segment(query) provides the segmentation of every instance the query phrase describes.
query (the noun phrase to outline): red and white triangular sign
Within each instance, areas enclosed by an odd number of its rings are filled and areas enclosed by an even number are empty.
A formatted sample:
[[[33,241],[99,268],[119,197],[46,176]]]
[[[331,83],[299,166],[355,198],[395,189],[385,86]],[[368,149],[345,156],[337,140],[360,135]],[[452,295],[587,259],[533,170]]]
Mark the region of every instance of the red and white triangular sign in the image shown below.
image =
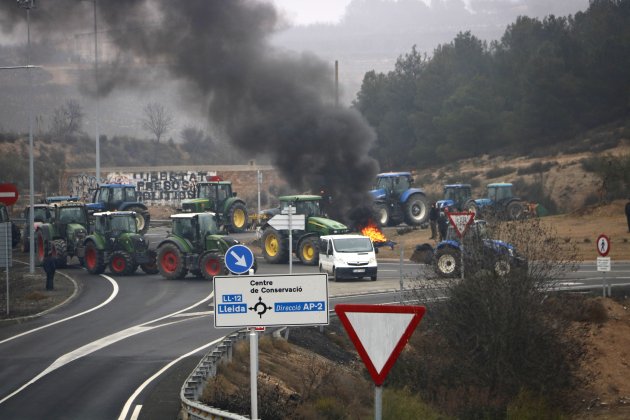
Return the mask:
[[[451,224],[455,229],[459,237],[462,238],[465,234],[468,228],[473,222],[475,214],[471,212],[460,212],[452,213],[446,212],[447,215]]]
[[[381,386],[425,312],[425,306],[395,306],[348,304],[339,304],[335,306],[335,310],[368,370],[376,386]]]

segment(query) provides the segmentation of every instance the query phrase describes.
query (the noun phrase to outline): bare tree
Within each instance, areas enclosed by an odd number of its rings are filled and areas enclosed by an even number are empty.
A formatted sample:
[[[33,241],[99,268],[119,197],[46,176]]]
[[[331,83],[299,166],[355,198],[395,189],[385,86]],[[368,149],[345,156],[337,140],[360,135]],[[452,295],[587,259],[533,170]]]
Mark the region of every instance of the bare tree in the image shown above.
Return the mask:
[[[82,119],[84,115],[82,108],[79,102],[75,100],[68,100],[65,104],[55,109],[53,117],[51,130],[53,135],[61,137],[69,136],[78,133],[81,129],[82,123]]]
[[[162,136],[169,131],[173,124],[173,118],[166,110],[163,105],[156,103],[150,103],[145,106],[144,111],[144,117],[142,120],[142,127],[154,135],[158,144]]]

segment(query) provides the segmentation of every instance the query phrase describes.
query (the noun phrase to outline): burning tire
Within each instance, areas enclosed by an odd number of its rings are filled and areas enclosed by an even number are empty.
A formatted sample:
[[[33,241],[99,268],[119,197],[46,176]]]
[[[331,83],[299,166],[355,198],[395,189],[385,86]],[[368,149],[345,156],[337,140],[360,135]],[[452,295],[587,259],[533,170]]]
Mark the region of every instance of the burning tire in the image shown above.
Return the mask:
[[[102,252],[98,250],[94,242],[89,240],[86,245],[84,262],[85,266],[89,273],[94,274],[102,274],[105,268],[104,257]]]
[[[134,263],[133,259],[130,254],[124,251],[119,251],[114,252],[111,257],[109,265],[110,270],[113,274],[120,275],[128,275],[133,273],[137,267]]]
[[[248,222],[248,217],[245,205],[238,202],[233,204],[230,208],[228,212],[228,222],[230,226],[229,230],[234,233],[241,233],[247,230]]]
[[[183,256],[179,248],[175,245],[171,243],[166,243],[158,248],[157,258],[159,271],[162,276],[168,279],[177,279],[182,278],[186,275],[187,271],[184,266]]]
[[[317,265],[319,260],[319,248],[317,238],[311,237],[307,237],[300,242],[298,246],[298,255],[301,262],[305,265],[311,265],[309,266]]]
[[[201,258],[200,263],[200,267],[201,273],[206,280],[212,281],[215,276],[222,274],[224,270],[224,266],[221,258],[219,254],[213,253],[205,253]]]
[[[416,193],[410,196],[405,204],[404,209],[404,219],[406,224],[410,226],[418,226],[427,221],[428,217],[428,202],[426,197],[421,194]]]
[[[288,248],[288,239],[283,237],[278,231],[270,227],[264,231],[261,239],[262,241],[262,249],[264,258],[267,262],[275,264],[288,262],[289,257]]]
[[[460,252],[452,248],[446,247],[436,251],[435,260],[435,272],[441,277],[455,277],[461,272],[461,267]]]

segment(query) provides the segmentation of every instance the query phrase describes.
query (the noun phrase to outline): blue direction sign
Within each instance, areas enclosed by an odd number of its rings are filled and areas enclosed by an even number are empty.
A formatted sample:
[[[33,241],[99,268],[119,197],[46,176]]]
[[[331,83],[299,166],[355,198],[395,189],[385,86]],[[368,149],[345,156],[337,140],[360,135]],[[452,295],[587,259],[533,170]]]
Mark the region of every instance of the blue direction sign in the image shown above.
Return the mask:
[[[252,251],[247,247],[238,243],[228,249],[225,255],[225,264],[229,271],[234,274],[242,274],[248,272],[252,267],[254,263],[254,256]]]

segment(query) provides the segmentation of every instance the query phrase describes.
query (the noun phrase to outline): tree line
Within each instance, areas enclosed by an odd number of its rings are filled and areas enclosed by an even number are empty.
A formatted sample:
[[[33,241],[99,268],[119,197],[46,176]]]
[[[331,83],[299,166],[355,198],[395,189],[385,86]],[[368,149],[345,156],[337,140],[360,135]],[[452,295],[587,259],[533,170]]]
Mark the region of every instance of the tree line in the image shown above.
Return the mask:
[[[482,154],[506,151],[525,152],[536,147],[564,141],[587,129],[630,115],[630,0],[592,0],[587,10],[568,17],[549,16],[541,20],[522,16],[508,26],[501,39],[488,44],[469,32],[459,33],[451,43],[438,46],[430,58],[413,47],[410,52],[399,57],[393,70],[386,74],[372,71],[365,74],[361,88],[353,104],[377,131],[378,140],[373,153],[385,170],[454,160]]]

